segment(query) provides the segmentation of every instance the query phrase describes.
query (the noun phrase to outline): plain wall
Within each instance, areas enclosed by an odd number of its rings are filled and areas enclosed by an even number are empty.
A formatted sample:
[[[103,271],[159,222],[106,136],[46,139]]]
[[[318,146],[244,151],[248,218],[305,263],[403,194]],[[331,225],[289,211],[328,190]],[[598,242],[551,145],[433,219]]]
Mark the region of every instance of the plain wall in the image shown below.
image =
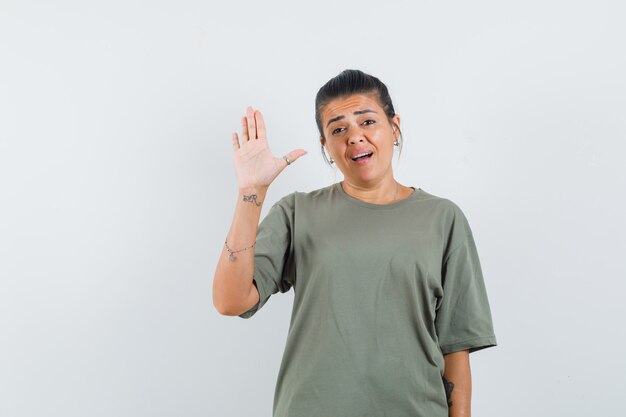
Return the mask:
[[[626,101],[625,6],[619,1],[391,1],[239,2],[180,1],[0,1],[0,416],[41,416],[270,416],[275,384],[291,313],[293,292],[275,295],[252,319],[221,316],[212,305],[212,277],[232,218],[237,192],[230,137],[249,104],[265,113],[270,147],[278,156],[300,146],[310,152],[285,170],[270,189],[264,208],[291,191],[310,191],[341,180],[341,174],[323,163],[314,118],[314,96],[321,85],[345,68],[357,68],[381,78],[390,89],[404,136],[404,150],[395,171],[398,181],[455,201],[468,217],[477,243],[499,346],[472,354],[473,412],[475,416],[614,416],[626,413],[621,397],[626,381],[623,330],[626,234]]]

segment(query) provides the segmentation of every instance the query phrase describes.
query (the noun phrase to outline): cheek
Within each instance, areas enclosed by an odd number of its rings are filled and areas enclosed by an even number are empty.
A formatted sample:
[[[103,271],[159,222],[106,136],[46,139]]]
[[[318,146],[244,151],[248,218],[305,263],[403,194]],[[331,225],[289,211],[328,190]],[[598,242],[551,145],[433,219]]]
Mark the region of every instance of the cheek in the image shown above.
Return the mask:
[[[342,152],[346,148],[341,145],[337,143],[333,143],[335,144],[328,144],[328,149],[332,152],[336,154]]]
[[[389,137],[391,136],[381,134],[376,138],[376,142],[379,149],[384,149],[384,151],[394,150],[393,149],[393,143],[394,139],[393,136]]]

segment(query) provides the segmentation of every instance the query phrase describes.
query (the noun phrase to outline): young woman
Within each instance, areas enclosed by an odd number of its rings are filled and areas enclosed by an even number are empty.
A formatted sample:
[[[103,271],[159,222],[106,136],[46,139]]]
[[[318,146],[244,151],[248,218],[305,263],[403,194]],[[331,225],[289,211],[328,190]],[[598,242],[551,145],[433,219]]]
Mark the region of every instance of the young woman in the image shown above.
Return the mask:
[[[271,295],[294,288],[294,302],[290,327],[276,385],[273,409],[273,417],[443,417],[470,416],[471,382],[469,353],[497,345],[480,263],[469,223],[460,208],[452,201],[395,181],[391,162],[395,151],[401,147],[400,117],[395,112],[386,86],[377,78],[357,70],[346,70],[326,83],[316,96],[316,117],[322,151],[328,163],[336,165],[345,178],[341,181],[311,192],[294,192],[275,202],[259,226],[260,212],[270,183],[289,165],[307,152],[299,148],[282,157],[274,157],[268,147],[263,115],[249,107],[242,121],[241,137],[233,133],[234,162],[240,191],[233,220],[216,270],[213,288],[214,305],[221,314],[250,318],[266,303]]]

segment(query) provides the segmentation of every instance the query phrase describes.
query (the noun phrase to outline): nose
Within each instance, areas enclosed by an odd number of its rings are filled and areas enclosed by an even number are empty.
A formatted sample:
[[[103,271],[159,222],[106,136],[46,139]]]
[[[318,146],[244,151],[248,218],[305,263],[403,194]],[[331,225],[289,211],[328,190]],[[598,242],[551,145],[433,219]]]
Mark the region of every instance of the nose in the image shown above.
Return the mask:
[[[361,129],[355,128],[354,130],[353,128],[349,136],[349,143],[352,144],[362,142],[365,140],[362,132]]]

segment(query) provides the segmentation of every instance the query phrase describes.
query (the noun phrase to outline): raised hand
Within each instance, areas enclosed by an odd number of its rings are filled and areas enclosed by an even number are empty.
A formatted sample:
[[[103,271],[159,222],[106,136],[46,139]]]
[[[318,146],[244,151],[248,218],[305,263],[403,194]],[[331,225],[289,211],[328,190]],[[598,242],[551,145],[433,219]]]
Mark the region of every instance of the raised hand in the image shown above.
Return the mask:
[[[272,182],[288,164],[284,157],[276,157],[270,152],[266,137],[266,126],[261,112],[249,106],[246,110],[246,115],[241,120],[241,142],[235,131],[232,136],[232,140],[234,152],[234,161],[237,179],[240,189],[245,189],[258,187],[267,188]],[[285,155],[290,163],[307,153],[305,149],[295,149]]]

